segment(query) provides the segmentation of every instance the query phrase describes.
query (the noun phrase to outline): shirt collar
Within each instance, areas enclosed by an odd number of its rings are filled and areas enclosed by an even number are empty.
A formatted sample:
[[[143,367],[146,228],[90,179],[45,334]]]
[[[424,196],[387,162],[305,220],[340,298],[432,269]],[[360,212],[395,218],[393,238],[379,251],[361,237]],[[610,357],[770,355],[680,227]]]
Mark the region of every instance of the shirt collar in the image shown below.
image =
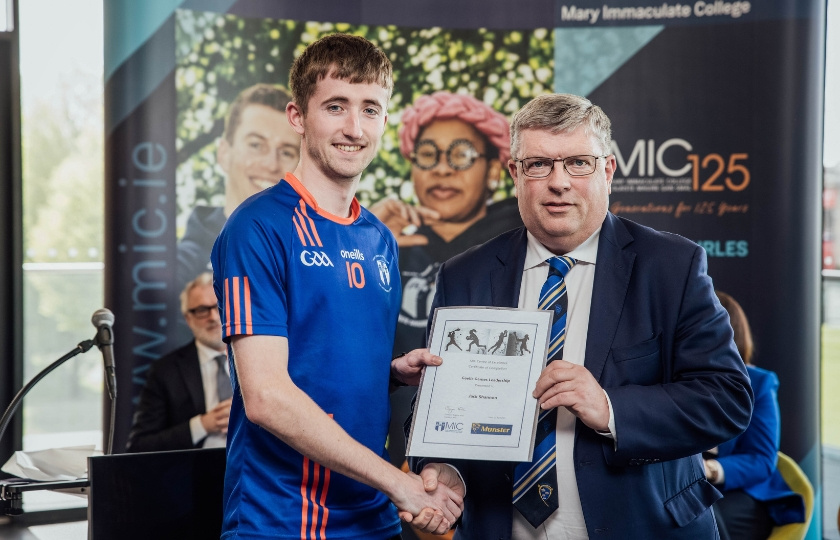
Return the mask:
[[[200,364],[204,364],[213,361],[215,361],[215,357],[221,354],[226,354],[226,352],[221,352],[207,346],[195,340],[195,344],[197,348],[199,360]]]
[[[557,256],[542,244],[528,230],[527,235],[527,248],[524,269],[527,270],[538,266],[543,263],[548,259]],[[601,228],[599,227],[590,237],[577,247],[564,255],[574,258],[579,262],[591,264],[595,264],[597,257],[597,251]]]

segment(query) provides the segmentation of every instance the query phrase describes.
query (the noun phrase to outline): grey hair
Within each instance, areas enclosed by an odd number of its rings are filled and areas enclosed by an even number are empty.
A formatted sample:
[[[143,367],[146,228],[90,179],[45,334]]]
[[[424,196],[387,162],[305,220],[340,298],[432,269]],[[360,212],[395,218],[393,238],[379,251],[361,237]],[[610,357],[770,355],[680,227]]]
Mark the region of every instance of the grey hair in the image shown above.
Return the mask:
[[[190,292],[195,288],[199,286],[212,285],[213,283],[213,274],[210,272],[204,272],[200,274],[186,285],[180,295],[180,301],[181,311],[183,315],[186,315],[188,308],[188,300]]]
[[[527,103],[515,114],[512,120],[510,129],[511,135],[511,154],[515,159],[522,158],[518,154],[521,131],[528,129],[546,130],[553,134],[572,131],[584,124],[587,133],[595,136],[602,147],[601,151],[605,154],[611,153],[611,122],[601,108],[593,104],[586,98],[570,94],[548,94],[538,96]]]

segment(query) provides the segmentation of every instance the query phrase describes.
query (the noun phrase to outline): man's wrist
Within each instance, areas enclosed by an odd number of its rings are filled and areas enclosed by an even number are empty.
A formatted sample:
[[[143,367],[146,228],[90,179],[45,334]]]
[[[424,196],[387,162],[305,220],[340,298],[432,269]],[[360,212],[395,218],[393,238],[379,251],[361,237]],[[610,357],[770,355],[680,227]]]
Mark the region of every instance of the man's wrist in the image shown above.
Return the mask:
[[[394,365],[394,361],[407,355],[407,352],[403,352],[393,357],[391,365],[389,382],[390,386],[395,388],[400,387],[409,386],[404,382],[395,376],[395,372]]]
[[[202,420],[202,415],[199,414],[190,419],[189,423],[190,431],[191,438],[194,445],[198,444],[202,440],[209,435],[208,431],[206,429],[203,425]]]

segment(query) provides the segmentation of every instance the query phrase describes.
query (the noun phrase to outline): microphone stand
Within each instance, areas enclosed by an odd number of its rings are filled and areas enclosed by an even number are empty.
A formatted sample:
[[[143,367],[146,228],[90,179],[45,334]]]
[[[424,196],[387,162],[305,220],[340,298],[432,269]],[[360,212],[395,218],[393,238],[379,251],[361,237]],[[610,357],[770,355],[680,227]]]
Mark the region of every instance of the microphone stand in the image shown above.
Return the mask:
[[[43,378],[59,366],[71,358],[81,353],[87,352],[96,342],[93,340],[85,340],[77,345],[74,349],[69,352],[48,366],[40,372],[18,392],[4,413],[0,425],[0,440],[1,440],[13,416],[27,393]],[[110,447],[108,452],[110,454]]]
[[[22,492],[33,490],[51,489],[55,490],[80,489],[83,494],[89,486],[88,480],[79,480],[75,481],[43,482],[31,482],[23,484],[12,484],[0,483],[0,507],[6,515],[18,515],[22,513]],[[0,440],[2,440],[4,433],[27,393],[43,378],[62,364],[77,355],[86,352],[94,345],[99,345],[98,336],[93,339],[82,341],[76,347],[35,375],[16,395],[5,411],[0,422]],[[110,428],[105,455],[110,455],[112,451],[116,408],[112,406],[110,416]]]

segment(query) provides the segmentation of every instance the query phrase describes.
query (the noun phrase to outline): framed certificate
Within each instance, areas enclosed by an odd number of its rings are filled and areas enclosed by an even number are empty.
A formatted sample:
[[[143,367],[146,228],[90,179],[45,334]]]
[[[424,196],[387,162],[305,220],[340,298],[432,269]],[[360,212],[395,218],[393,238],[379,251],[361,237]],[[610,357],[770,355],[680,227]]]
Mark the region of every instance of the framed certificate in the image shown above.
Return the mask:
[[[410,456],[506,461],[531,461],[539,402],[531,395],[544,366],[550,333],[552,312],[488,307],[448,307],[435,310],[429,345],[430,351],[444,358],[441,366],[426,366],[419,388],[406,453]]]

